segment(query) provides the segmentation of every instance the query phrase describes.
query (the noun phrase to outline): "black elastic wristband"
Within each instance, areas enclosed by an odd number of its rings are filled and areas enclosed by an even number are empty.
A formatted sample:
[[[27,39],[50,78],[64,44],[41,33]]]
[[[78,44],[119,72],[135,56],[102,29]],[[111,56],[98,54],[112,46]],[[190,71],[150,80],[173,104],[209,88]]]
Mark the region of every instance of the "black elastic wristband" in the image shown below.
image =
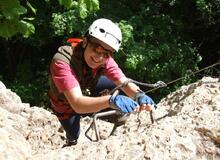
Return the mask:
[[[134,100],[137,102],[138,102],[138,100],[140,97],[145,95],[145,93],[141,92],[139,92],[135,94]]]

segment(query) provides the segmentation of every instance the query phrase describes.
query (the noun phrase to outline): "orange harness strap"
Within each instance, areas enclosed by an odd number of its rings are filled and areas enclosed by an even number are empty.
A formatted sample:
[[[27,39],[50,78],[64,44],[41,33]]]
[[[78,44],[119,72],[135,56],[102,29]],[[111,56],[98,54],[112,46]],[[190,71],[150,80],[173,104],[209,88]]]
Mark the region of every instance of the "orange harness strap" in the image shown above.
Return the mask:
[[[72,47],[74,47],[82,41],[84,41],[82,39],[78,38],[71,38],[67,39],[67,42],[70,43]]]

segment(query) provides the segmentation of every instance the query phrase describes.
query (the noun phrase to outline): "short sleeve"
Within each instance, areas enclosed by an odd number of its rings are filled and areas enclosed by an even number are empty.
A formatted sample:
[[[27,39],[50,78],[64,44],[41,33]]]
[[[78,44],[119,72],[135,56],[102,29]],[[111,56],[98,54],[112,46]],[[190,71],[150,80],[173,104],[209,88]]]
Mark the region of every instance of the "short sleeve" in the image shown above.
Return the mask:
[[[113,81],[118,81],[120,78],[125,77],[124,73],[122,71],[119,67],[117,63],[115,62],[113,58],[110,57],[106,62],[106,68],[104,73],[106,77],[109,77],[107,78]]]
[[[50,70],[52,78],[56,86],[60,92],[71,89],[75,87],[79,86],[79,83],[77,79],[76,75],[70,65],[64,62],[57,60],[58,61],[53,61],[50,66]]]

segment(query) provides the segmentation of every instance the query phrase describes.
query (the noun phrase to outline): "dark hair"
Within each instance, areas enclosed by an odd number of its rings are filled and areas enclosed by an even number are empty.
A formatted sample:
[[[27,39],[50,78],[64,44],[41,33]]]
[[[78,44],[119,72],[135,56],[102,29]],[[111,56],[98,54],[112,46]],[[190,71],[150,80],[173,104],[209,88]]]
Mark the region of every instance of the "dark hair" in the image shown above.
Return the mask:
[[[74,47],[72,46],[74,54],[74,56],[78,59],[84,58],[83,57],[84,51],[85,49],[83,47],[83,41],[82,41],[79,43]]]

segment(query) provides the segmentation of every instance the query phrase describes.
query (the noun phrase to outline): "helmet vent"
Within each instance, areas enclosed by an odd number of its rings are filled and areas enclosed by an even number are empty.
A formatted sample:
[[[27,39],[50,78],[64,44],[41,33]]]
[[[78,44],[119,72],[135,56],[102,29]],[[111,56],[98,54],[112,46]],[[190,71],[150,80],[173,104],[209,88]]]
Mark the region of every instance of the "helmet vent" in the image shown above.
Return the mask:
[[[93,37],[103,42],[111,47],[116,51],[118,51],[120,46],[121,46],[122,35],[121,30],[118,25],[111,21],[111,20],[103,18],[101,18],[96,20],[90,25],[90,27],[88,29],[89,32],[87,33]]]
[[[105,30],[101,28],[99,30],[101,33],[105,33]]]

